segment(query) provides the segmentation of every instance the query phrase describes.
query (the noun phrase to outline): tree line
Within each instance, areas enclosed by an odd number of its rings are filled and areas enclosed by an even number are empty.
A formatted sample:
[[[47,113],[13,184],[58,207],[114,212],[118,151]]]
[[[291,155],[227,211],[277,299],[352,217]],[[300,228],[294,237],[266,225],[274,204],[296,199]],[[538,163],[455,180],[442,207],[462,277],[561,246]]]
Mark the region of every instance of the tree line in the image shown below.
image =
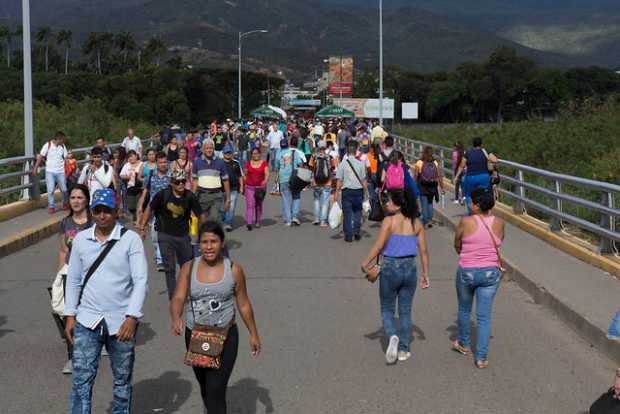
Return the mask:
[[[138,42],[134,34],[128,31],[124,31],[116,33],[108,32],[90,32],[78,49],[82,56],[77,59],[74,42],[74,33],[70,30],[62,30],[54,31],[50,26],[41,26],[32,35],[33,70],[51,71],[69,74],[70,70],[81,71],[90,70],[100,75],[114,73],[121,73],[133,70],[141,70],[143,66],[153,64],[160,67],[162,60],[168,53],[167,45],[161,35],[154,35],[142,43]],[[21,51],[17,42],[22,35],[22,27],[18,26],[13,30],[6,26],[0,26],[0,51],[7,68],[15,67],[20,68],[23,60]],[[181,57],[174,55],[166,63],[177,68],[181,65]]]
[[[424,74],[407,71],[394,67],[387,67],[384,73],[384,86],[385,96],[395,99],[395,109],[398,113],[401,102],[419,102],[421,120],[435,122],[495,122],[505,120],[523,120],[537,118],[554,117],[561,108],[580,105],[589,100],[604,101],[607,97],[620,94],[620,76],[614,70],[598,67],[576,68],[565,70],[537,66],[532,60],[517,55],[514,49],[501,47],[493,52],[486,62],[465,62],[452,71]],[[360,97],[377,97],[378,75],[376,71],[368,71],[354,83],[354,95]]]

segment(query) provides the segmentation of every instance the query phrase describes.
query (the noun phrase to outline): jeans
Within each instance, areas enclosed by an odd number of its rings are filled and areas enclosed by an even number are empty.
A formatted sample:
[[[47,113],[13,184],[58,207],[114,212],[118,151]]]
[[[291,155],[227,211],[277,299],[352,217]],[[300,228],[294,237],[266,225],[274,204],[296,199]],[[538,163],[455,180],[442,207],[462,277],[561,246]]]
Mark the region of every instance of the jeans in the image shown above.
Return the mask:
[[[199,191],[197,195],[198,196],[198,200],[203,212],[207,215],[207,220],[222,223],[223,214],[222,213],[224,205],[224,192],[214,192],[210,193],[205,191]]]
[[[261,188],[266,191],[266,187],[264,187],[245,185],[246,209],[246,224],[251,225],[256,224],[260,224],[262,213],[262,203],[257,203],[255,199],[255,193],[257,189]]]
[[[379,281],[380,305],[384,332],[389,341],[390,336],[397,335],[399,338],[399,351],[408,351],[411,337],[412,320],[411,315],[412,304],[417,285],[417,279],[416,258],[412,256],[400,258],[390,257],[385,257],[381,268]],[[399,328],[396,327],[395,319],[396,301],[398,299]]]
[[[420,196],[421,206],[422,221],[424,225],[429,224],[433,218],[433,196],[427,196],[423,194]]]
[[[161,252],[165,269],[166,283],[169,299],[171,299],[174,293],[176,286],[176,265],[178,261],[179,267],[180,267],[193,258],[193,250],[191,244],[190,237],[186,235],[184,236],[176,236],[161,232],[158,233],[159,244],[159,248]]]
[[[477,342],[475,356],[475,360],[485,360],[487,357],[489,340],[491,333],[492,307],[495,296],[500,284],[500,273],[498,267],[478,268],[463,268],[459,267],[456,276],[456,286],[458,301],[458,339],[461,345],[470,348],[471,344],[470,332],[471,328],[470,317],[474,296],[476,300],[476,310]]]
[[[55,208],[54,190],[57,184],[62,194],[63,203],[68,203],[69,200],[66,182],[66,179],[64,171],[61,173],[54,173],[45,171],[45,178],[47,191],[48,203],[48,208]]]
[[[279,149],[273,149],[273,148],[269,150],[269,159],[270,171],[273,172],[276,170],[276,158],[278,150]]]
[[[299,219],[301,206],[301,193],[297,192],[293,193],[290,189],[290,184],[287,182],[283,183],[280,183],[280,188],[282,203],[282,213],[285,223],[290,223],[294,219]]]
[[[345,189],[342,190],[343,226],[345,240],[351,240],[354,235],[358,235],[361,233],[361,229],[362,207],[364,195],[362,189]]]
[[[95,329],[91,330],[76,322],[74,330],[73,375],[72,374],[73,385],[70,397],[70,414],[91,414],[92,390],[95,380],[99,364],[101,350],[104,344],[109,354],[113,377],[113,399],[111,409],[111,414],[129,414],[132,397],[132,378],[135,355],[135,338],[127,342],[119,342],[115,336],[109,335],[105,322],[103,320]]]
[[[153,245],[154,251],[154,257],[156,265],[159,266],[163,264],[163,260],[158,241],[158,233],[155,229],[155,223],[156,219],[154,215],[150,219],[149,223],[151,236],[151,241]]]
[[[454,191],[455,195],[454,199],[456,200],[460,200],[462,191],[463,189],[462,183],[463,179],[463,175],[462,173],[458,180],[455,181],[455,189]],[[457,173],[456,169],[454,172],[454,176],[456,177],[456,171]]]
[[[463,181],[463,189],[465,193],[466,202],[466,206],[469,214],[471,215],[470,203],[471,197],[471,193],[475,190],[479,188],[491,189],[490,175],[486,173],[480,173],[482,174],[470,175],[466,175]]]
[[[620,307],[613,318],[608,330],[608,337],[611,341],[612,340],[620,341]]]
[[[236,206],[239,194],[239,191],[232,191],[231,189],[230,197],[231,201],[229,210],[225,212],[223,212],[223,218],[224,216],[223,223],[226,225],[232,225],[233,220],[235,216]]]
[[[313,192],[314,194],[314,220],[317,221],[326,222],[328,217],[329,199],[331,191],[331,187],[315,187]]]
[[[226,401],[226,393],[230,377],[237,357],[239,337],[236,323],[230,329],[226,338],[221,355],[221,368],[215,369],[193,367],[194,374],[199,384],[202,398],[204,406],[209,414],[226,414],[227,410]],[[191,330],[186,329],[185,334],[185,342],[187,348],[191,335]]]

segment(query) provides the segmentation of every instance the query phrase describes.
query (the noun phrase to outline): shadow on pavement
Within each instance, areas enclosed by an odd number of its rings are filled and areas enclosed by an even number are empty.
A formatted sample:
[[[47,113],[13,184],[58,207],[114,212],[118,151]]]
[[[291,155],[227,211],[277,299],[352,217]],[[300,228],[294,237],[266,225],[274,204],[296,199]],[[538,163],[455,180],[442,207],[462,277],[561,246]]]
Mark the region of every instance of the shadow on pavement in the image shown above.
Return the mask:
[[[192,388],[192,382],[180,378],[180,372],[176,371],[169,371],[162,374],[159,378],[153,379],[146,379],[135,384],[133,388],[133,410],[137,413],[174,413],[179,412],[180,407],[187,401],[190,396]],[[111,406],[107,412],[111,414]]]
[[[276,220],[272,219],[262,219],[260,223],[261,225],[261,227],[267,227],[275,225],[278,223]]]
[[[458,321],[455,321],[455,323],[446,328],[446,331],[449,332],[449,339],[451,342],[458,339]],[[471,325],[470,338],[472,345],[472,351],[475,351],[475,346],[477,335],[476,325],[472,321]],[[490,339],[494,338],[491,334]]]
[[[241,248],[243,244],[240,241],[232,239],[227,239],[225,243],[228,250],[236,250]]]
[[[227,399],[229,412],[243,414],[256,414],[259,402],[265,406],[265,413],[274,413],[273,402],[269,394],[269,390],[260,386],[258,380],[251,378],[243,378],[227,389]]]
[[[8,329],[0,329],[0,338],[9,333],[15,332],[13,331],[15,330]],[[0,326],[5,325],[7,320],[6,316],[0,316]]]
[[[140,346],[145,344],[151,340],[156,336],[156,332],[151,328],[151,323],[147,322],[141,322],[138,329],[136,340],[136,346]]]
[[[379,339],[380,341],[382,351],[385,352],[388,345],[388,341],[384,334],[384,331],[382,327],[379,327],[377,331],[369,333],[364,335],[364,337],[371,340],[375,340]],[[410,326],[412,333],[410,342],[411,344],[414,340],[418,340],[422,341],[426,340],[426,336],[424,331],[419,327],[414,324]],[[398,326],[398,318],[396,318],[396,326]]]

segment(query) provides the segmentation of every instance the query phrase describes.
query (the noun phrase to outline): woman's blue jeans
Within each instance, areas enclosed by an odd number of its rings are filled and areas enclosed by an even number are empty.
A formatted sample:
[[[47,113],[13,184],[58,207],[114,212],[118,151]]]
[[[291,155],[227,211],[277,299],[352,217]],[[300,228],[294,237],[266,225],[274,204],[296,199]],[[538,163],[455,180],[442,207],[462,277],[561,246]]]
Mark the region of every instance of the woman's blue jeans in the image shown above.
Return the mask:
[[[408,351],[411,336],[412,322],[411,312],[413,300],[417,284],[417,279],[416,258],[413,256],[403,258],[385,257],[381,268],[379,282],[380,304],[384,333],[388,339],[393,335],[397,335],[399,339],[398,351]],[[397,328],[395,320],[396,302],[398,299],[398,307],[399,323]]]
[[[479,174],[471,175],[466,175],[463,181],[463,189],[465,193],[466,202],[466,206],[469,214],[471,215],[470,200],[471,202],[471,193],[475,190],[480,188],[491,189],[490,175],[486,173]]]
[[[426,225],[432,221],[433,217],[433,197],[426,196],[423,193],[420,197],[421,206],[422,220],[423,224]]]
[[[620,341],[620,308],[619,308],[612,320],[612,321],[608,330],[608,337],[611,341],[612,340]]]
[[[331,192],[331,187],[323,186],[318,186],[313,189],[314,202],[313,205],[313,209],[314,217],[315,221],[321,221],[326,222],[328,218],[329,199]]]
[[[456,275],[456,287],[458,302],[458,340],[463,347],[471,348],[471,325],[470,318],[474,297],[476,301],[476,312],[477,342],[475,356],[476,360],[485,360],[487,357],[489,340],[491,333],[492,307],[495,296],[500,283],[500,273],[498,267],[478,268],[464,268],[458,267]]]

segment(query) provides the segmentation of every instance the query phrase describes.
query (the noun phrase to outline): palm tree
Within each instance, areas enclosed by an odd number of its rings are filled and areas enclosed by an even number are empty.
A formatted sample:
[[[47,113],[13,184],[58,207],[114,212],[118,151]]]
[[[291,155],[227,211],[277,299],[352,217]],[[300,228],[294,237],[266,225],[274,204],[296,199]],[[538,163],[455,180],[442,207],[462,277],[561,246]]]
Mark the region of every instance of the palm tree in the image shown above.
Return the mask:
[[[61,46],[64,45],[65,49],[65,75],[69,74],[68,73],[69,57],[69,51],[71,47],[72,37],[72,30],[62,30],[57,33],[56,39],[57,45]]]
[[[157,66],[161,65],[160,64],[160,57],[167,49],[166,45],[161,36],[155,35],[148,40],[145,49],[146,54],[151,57],[155,57]]]
[[[49,41],[53,34],[51,28],[48,26],[41,26],[35,34],[36,41],[43,44],[45,52],[45,71],[48,72],[49,64]]]
[[[0,26],[0,41],[4,40],[6,42],[7,58],[7,67],[10,67],[10,54],[11,50],[10,46],[11,44],[12,34],[8,27],[4,26]]]
[[[115,35],[114,42],[115,46],[119,49],[123,56],[123,65],[126,66],[127,61],[129,52],[135,50],[136,46],[136,43],[131,33],[127,31],[123,31]]]
[[[102,56],[104,52],[108,49],[111,44],[113,39],[113,34],[106,32],[90,32],[86,41],[83,46],[83,52],[88,55],[95,54],[96,56],[96,64],[97,72],[100,76],[102,73]]]

